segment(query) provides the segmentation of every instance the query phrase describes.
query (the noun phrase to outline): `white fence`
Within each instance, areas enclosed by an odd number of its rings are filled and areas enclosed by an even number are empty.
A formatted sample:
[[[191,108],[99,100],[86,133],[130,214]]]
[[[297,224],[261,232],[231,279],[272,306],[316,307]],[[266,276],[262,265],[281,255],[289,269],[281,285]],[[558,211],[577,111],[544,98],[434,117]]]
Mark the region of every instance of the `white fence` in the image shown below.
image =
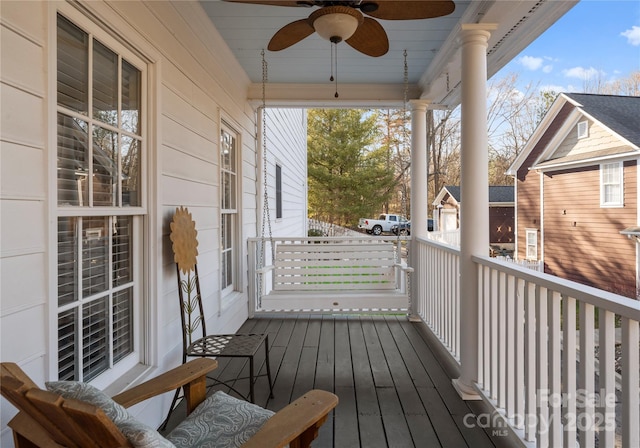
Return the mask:
[[[519,260],[504,256],[499,256],[495,259],[511,263],[515,263],[515,264],[526,268],[535,270],[540,272],[544,272],[544,265],[542,261],[526,260]]]
[[[313,219],[308,219],[308,231],[315,231],[321,233],[321,235],[315,235],[313,236],[335,237],[339,237],[346,236],[351,237],[364,236],[365,234],[348,228],[325,222]]]
[[[427,239],[445,244],[453,247],[460,248],[460,230],[454,230],[452,231],[433,231],[427,233]]]

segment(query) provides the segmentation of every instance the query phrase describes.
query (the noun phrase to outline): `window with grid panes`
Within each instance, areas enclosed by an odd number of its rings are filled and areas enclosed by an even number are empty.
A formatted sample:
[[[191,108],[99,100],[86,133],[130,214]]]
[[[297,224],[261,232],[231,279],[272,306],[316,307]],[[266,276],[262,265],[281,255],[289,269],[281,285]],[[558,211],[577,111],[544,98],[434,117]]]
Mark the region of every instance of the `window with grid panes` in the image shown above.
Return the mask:
[[[144,145],[142,126],[143,64],[132,55],[124,56],[89,32],[59,14],[57,20],[57,205],[58,378],[62,380],[90,381],[125,360],[136,362],[136,327],[134,311],[140,300],[141,243],[142,210],[142,152]]]
[[[537,229],[526,229],[526,260],[537,260],[538,254],[537,255],[538,241],[538,233]]]
[[[223,292],[233,291],[236,276],[237,254],[237,225],[238,221],[237,198],[237,134],[228,128],[223,126],[221,133],[220,153],[221,157],[220,163],[221,169],[221,281],[221,288]]]
[[[622,182],[623,176],[623,166],[622,162],[613,162],[615,163],[602,164],[600,169],[601,175],[601,206],[608,207],[623,206],[623,186]]]

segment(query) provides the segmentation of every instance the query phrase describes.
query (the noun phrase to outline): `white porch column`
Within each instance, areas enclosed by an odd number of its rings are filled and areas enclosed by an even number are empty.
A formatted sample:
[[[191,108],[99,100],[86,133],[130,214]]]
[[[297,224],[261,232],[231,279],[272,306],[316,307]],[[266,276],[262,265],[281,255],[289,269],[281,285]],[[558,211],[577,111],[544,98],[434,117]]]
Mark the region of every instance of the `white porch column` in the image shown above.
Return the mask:
[[[489,255],[489,243],[488,156],[487,116],[486,103],[487,60],[486,56],[490,32],[497,26],[490,24],[463,24],[461,35],[462,66],[461,105],[461,168],[460,253],[460,350],[461,376],[453,382],[463,399],[478,399],[479,397],[473,385],[477,382],[479,365],[478,311],[478,275],[476,266],[471,259],[472,255]]]
[[[427,237],[427,219],[428,215],[427,160],[426,117],[427,103],[423,101],[410,101],[411,113],[411,220],[411,231],[412,239],[416,237]]]
[[[428,195],[427,146],[427,138],[426,117],[427,103],[423,101],[410,101],[411,117],[411,240],[410,247],[416,247],[415,240],[419,237],[425,238],[427,234]],[[417,322],[421,321],[416,305],[417,277],[412,275],[412,280],[409,309],[409,320]],[[409,250],[410,266],[416,266],[416,250]]]

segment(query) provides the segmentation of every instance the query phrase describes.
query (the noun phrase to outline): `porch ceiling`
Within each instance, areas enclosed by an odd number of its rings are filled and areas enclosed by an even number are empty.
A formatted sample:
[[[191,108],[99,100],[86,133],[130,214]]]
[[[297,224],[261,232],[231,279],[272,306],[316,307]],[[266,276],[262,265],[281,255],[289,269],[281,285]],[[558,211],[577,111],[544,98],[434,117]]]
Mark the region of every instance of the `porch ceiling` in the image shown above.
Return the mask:
[[[573,6],[577,1],[557,1],[455,0],[456,10],[448,16],[432,19],[399,21],[379,20],[388,33],[390,48],[388,54],[377,58],[362,55],[344,43],[338,45],[338,77],[340,98],[334,99],[335,86],[330,81],[330,44],[315,34],[285,50],[277,52],[266,51],[268,66],[268,80],[267,97],[270,105],[300,105],[304,106],[339,105],[366,105],[377,106],[401,104],[404,96],[404,84],[403,50],[408,51],[409,99],[425,99],[437,106],[452,107],[459,103],[461,72],[458,40],[461,23],[494,23],[498,25],[489,42],[488,57],[488,75],[492,76]],[[201,0],[202,6],[253,84],[248,93],[250,100],[259,100],[262,95],[262,72],[261,53],[274,33],[287,23],[307,17],[313,9],[300,7],[283,7],[234,3],[217,0]]]

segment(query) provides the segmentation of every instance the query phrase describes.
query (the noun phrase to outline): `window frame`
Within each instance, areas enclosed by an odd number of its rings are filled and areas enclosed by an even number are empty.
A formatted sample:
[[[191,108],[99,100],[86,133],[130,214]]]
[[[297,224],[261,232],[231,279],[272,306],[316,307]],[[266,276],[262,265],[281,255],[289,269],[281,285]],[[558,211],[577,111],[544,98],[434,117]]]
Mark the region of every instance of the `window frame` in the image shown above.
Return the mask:
[[[599,168],[600,180],[600,208],[618,208],[624,206],[624,165],[622,161],[610,162],[600,164]],[[611,201],[606,197],[608,196],[607,187],[617,187],[618,191],[618,200]],[[608,175],[607,170],[610,169],[614,170],[617,178],[617,182],[609,182],[607,178]]]
[[[525,259],[528,260],[538,261],[538,229],[531,229],[527,228],[525,231]]]
[[[227,120],[221,118],[219,137],[219,153],[220,203],[219,209],[220,219],[220,282],[221,308],[227,308],[230,297],[236,292],[241,290],[241,269],[240,262],[242,251],[240,242],[241,204],[241,180],[242,150],[241,133]],[[223,167],[222,157],[223,137],[225,132],[233,138],[235,143],[234,148],[235,154],[233,161],[235,171],[231,171],[234,180],[233,185],[235,191],[232,195],[236,206],[232,208],[224,208],[225,183],[224,178],[225,172],[230,172]],[[225,216],[232,215],[231,232],[230,238],[231,244],[231,259],[228,265],[232,268],[230,284],[226,282],[224,265],[225,250],[223,241],[224,235]]]
[[[51,377],[58,378],[59,350],[58,339],[59,313],[75,308],[81,312],[82,308],[79,304],[58,305],[58,219],[78,217],[82,220],[89,218],[104,217],[110,220],[116,216],[131,217],[130,250],[131,274],[133,350],[114,365],[112,361],[114,347],[109,347],[109,367],[89,381],[98,388],[106,387],[138,365],[146,362],[149,332],[143,327],[144,313],[149,313],[146,295],[149,285],[145,264],[151,259],[145,251],[149,250],[148,189],[149,182],[148,159],[149,132],[151,120],[148,102],[150,87],[149,77],[151,72],[150,61],[143,59],[140,53],[124,46],[116,33],[100,26],[71,5],[61,4],[56,8],[52,8],[50,18],[52,24],[50,28],[51,50],[49,54],[49,65],[54,76],[49,77],[50,147],[54,149],[49,152],[48,164],[49,168],[50,230],[51,241],[56,242],[50,253],[49,261],[51,297],[56,297],[49,302],[50,317],[49,362]],[[118,113],[122,102],[123,61],[139,71],[139,130],[137,134],[139,141],[139,204],[130,206],[121,204],[123,194],[120,179],[116,187],[118,201],[117,205],[97,206],[59,204],[57,167],[58,145],[58,113],[93,123],[105,124],[94,117],[92,102],[88,99],[86,115],[58,104],[58,15],[63,17],[88,35],[89,42],[96,40],[116,54],[118,62],[117,81]],[[106,272],[109,292],[102,294],[110,296],[125,288],[113,284],[112,273],[114,269],[112,246],[107,243]],[[93,58],[91,42],[87,48],[88,59]],[[79,328],[76,341],[82,343],[82,328]],[[119,129],[120,135],[126,136],[119,123],[114,127]],[[82,369],[81,355],[78,359],[77,371]],[[93,75],[89,64],[87,75],[90,80]],[[110,308],[109,317],[111,324],[114,310]],[[88,95],[93,95],[89,80]],[[118,173],[122,172],[122,166],[118,163]],[[75,283],[81,292],[82,283]],[[75,321],[82,324],[82,316]],[[108,334],[110,344],[113,333]]]

